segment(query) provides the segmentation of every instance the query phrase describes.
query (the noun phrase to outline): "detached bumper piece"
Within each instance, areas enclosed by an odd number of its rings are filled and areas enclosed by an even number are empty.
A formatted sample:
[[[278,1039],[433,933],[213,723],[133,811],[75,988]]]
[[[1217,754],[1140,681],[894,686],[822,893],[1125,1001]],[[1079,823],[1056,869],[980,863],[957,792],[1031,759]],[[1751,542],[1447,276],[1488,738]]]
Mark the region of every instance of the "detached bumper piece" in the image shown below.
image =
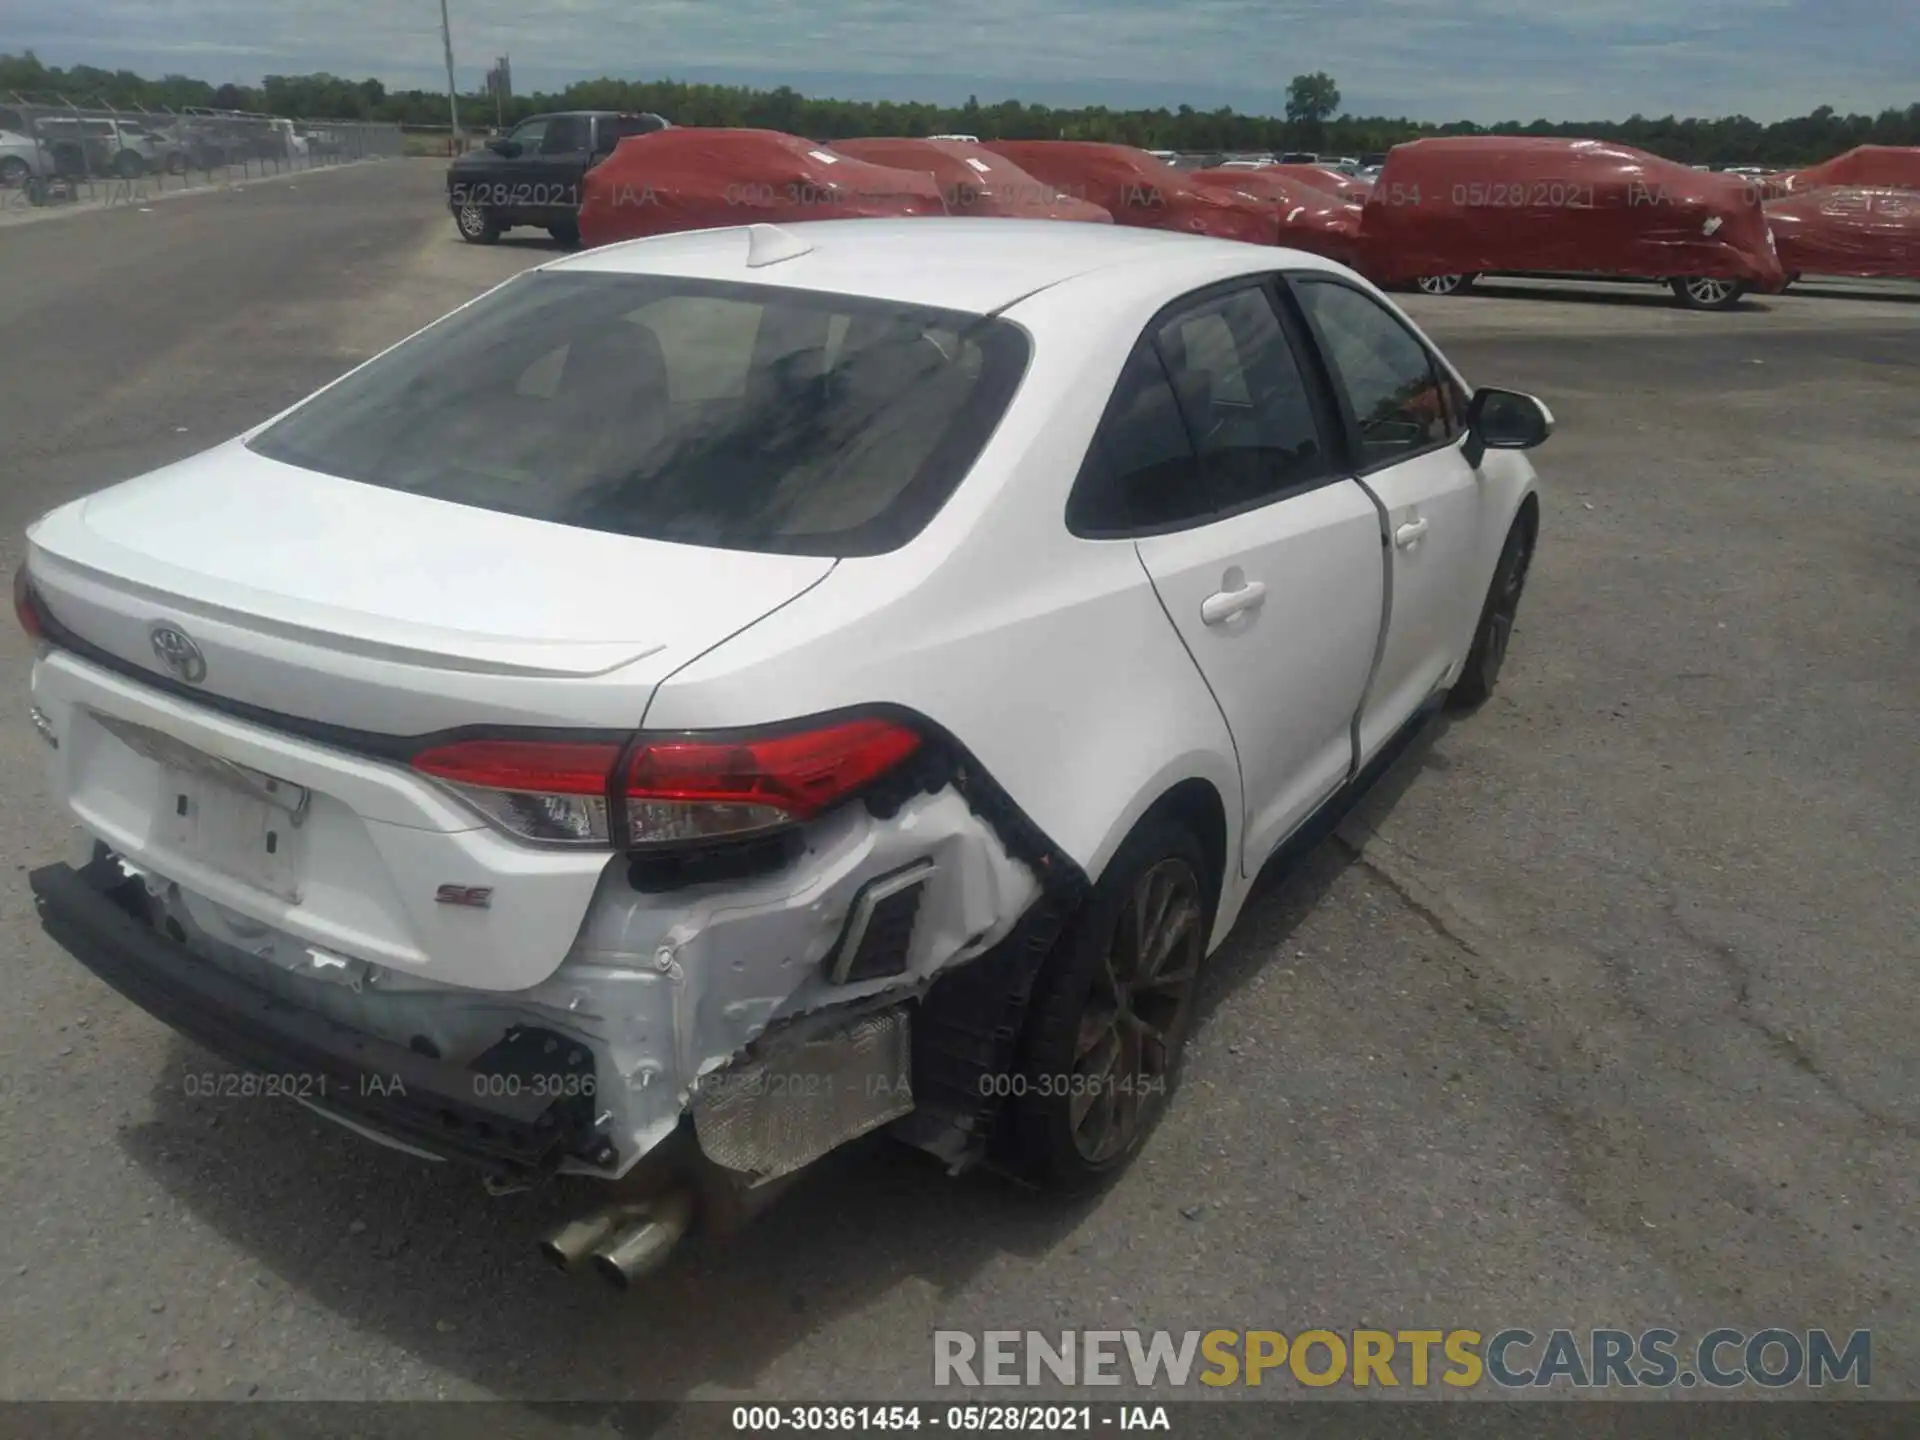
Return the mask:
[[[236,1065],[269,1075],[300,1076],[303,1092],[327,1109],[431,1154],[516,1178],[544,1177],[570,1156],[605,1164],[614,1158],[594,1134],[592,1089],[593,1057],[583,1046],[555,1033],[517,1026],[469,1066],[440,1060],[305,1011],[216,968],[152,929],[144,914],[144,890],[108,856],[79,869],[55,864],[30,874],[41,925],[54,940],[114,989],[195,1043]]]

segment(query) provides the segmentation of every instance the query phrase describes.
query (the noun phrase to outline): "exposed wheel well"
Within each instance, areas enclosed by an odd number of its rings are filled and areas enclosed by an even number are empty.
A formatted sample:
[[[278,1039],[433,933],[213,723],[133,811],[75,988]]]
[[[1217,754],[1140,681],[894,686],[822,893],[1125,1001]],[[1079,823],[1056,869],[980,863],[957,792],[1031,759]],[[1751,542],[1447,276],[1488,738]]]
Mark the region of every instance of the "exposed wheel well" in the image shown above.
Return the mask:
[[[1157,818],[1172,818],[1190,829],[1199,843],[1208,864],[1209,906],[1217,913],[1227,862],[1227,827],[1224,806],[1216,788],[1205,779],[1191,778],[1177,784],[1156,800],[1136,824],[1135,829]]]

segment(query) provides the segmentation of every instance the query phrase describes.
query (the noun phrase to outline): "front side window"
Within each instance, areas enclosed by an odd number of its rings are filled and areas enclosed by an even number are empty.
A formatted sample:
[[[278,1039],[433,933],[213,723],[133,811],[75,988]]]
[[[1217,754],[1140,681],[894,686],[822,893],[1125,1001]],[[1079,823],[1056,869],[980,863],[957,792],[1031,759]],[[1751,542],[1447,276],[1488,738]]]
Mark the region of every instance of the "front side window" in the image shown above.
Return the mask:
[[[587,150],[589,142],[589,122],[585,117],[568,115],[555,117],[548,122],[541,144],[542,153],[555,154],[571,154]]]
[[[1449,398],[1432,357],[1415,335],[1380,303],[1360,291],[1334,281],[1301,276],[1295,281],[1299,298],[1319,338],[1325,357],[1347,393],[1358,429],[1363,467],[1383,464],[1426,449],[1450,438]]]
[[[1020,384],[1031,349],[1024,330],[1004,320],[849,296],[668,277],[559,272],[527,274],[349,376],[254,437],[249,447],[269,458],[342,478],[566,525],[727,549],[852,556],[893,550],[919,532],[969,470]]]
[[[524,122],[512,131],[509,138],[520,145],[524,153],[531,153],[540,149],[549,123],[548,119],[540,118]]]

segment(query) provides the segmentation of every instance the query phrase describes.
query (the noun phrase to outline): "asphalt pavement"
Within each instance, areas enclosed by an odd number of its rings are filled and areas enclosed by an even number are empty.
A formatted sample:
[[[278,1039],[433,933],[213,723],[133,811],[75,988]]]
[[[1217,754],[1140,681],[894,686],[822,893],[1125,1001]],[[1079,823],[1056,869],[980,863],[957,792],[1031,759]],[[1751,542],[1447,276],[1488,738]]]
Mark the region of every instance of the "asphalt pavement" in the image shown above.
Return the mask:
[[[631,1297],[541,1267],[532,1240],[581,1190],[488,1199],[469,1176],[378,1149],[280,1102],[190,1095],[214,1062],[111,993],[40,935],[23,872],[67,847],[25,711],[27,644],[1,633],[0,920],[0,1398],[882,1398],[931,1395],[933,1329],[1477,1328],[1873,1329],[1875,1394],[1912,1396],[1920,1338],[1920,899],[1920,648],[1915,624],[1920,525],[1920,305],[1896,288],[1808,289],[1717,316],[1678,312],[1654,289],[1485,282],[1476,294],[1408,303],[1473,380],[1539,392],[1560,424],[1543,451],[1544,535],[1501,691],[1480,713],[1438,724],[1334,840],[1263,888],[1213,967],[1183,1089],[1141,1161],[1103,1196],[1062,1206],[877,1142],[834,1156],[742,1237],[699,1246]],[[0,231],[0,559],[12,570],[26,522],[54,503],[221,441],[551,249],[543,236],[484,250],[456,241],[430,162],[393,162]]]

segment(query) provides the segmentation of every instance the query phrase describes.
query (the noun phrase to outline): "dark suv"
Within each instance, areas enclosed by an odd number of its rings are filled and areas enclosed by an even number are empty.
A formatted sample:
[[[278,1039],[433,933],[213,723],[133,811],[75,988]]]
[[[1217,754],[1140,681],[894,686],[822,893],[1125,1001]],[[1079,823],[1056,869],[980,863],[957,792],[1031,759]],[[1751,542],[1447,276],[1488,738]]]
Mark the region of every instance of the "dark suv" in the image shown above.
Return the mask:
[[[668,128],[670,122],[655,114],[602,111],[573,111],[534,116],[518,124],[510,134],[453,161],[448,172],[449,203],[462,239],[479,244],[493,244],[502,232],[517,225],[543,228],[564,245],[579,243],[578,216],[581,182],[587,171],[611,154],[621,139]]]

